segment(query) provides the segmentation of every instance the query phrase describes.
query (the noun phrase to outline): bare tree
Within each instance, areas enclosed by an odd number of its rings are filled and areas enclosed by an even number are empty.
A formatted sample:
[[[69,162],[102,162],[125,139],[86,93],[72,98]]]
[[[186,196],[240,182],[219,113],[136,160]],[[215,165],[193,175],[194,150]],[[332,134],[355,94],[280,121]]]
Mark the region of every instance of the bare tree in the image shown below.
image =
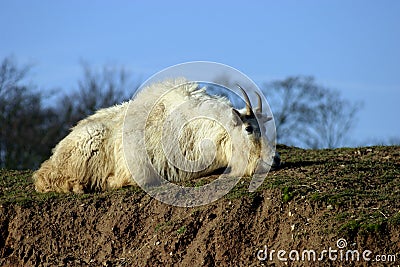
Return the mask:
[[[56,120],[57,116],[51,108],[45,108],[42,103],[43,94],[35,89],[35,86],[29,84],[26,80],[30,67],[28,66],[18,67],[12,58],[6,58],[1,62],[0,73],[0,168],[18,169],[34,167],[41,161],[46,154],[54,133],[51,129],[53,124]]]
[[[25,66],[19,67],[12,58],[6,58],[1,62],[0,71],[0,168],[16,169],[35,168],[45,159],[49,157],[52,148],[68,133],[70,128],[83,118],[93,113],[98,109],[114,105],[130,98],[137,86],[130,85],[127,72],[122,69],[104,67],[102,71],[93,71],[87,64],[83,64],[83,76],[78,82],[78,90],[68,93],[55,95],[57,105],[43,104],[47,96],[45,91],[36,90],[36,86],[30,84],[27,80],[31,66]]]
[[[277,132],[278,142],[290,145],[294,145],[307,148],[331,148],[343,145],[353,125],[355,117],[361,105],[343,99],[338,91],[329,89],[317,84],[313,77],[299,77],[289,77],[283,80],[274,81],[265,85],[263,90],[268,99],[274,114]]]
[[[104,66],[101,71],[95,70],[85,63],[82,63],[83,75],[78,81],[77,89],[72,91],[72,93],[64,94],[59,100],[59,108],[58,112],[63,126],[61,133],[61,137],[65,136],[68,132],[70,128],[80,120],[92,114],[97,110],[117,104],[127,100],[130,98],[138,87],[138,85],[133,83],[130,79],[130,75],[123,68],[117,69],[118,68]]]

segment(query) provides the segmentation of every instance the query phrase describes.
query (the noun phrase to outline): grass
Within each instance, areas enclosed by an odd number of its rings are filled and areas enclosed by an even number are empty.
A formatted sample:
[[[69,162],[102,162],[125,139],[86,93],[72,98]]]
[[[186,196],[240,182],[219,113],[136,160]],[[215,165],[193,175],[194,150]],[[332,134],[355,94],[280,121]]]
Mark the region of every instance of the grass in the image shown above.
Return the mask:
[[[362,234],[376,233],[380,233],[384,232],[388,224],[391,220],[385,217],[380,214],[375,212],[376,213],[367,213],[361,214],[355,219],[346,220],[339,229],[339,233],[342,233],[348,236],[353,236],[359,232]]]
[[[181,226],[177,231],[176,230],[177,234],[180,234],[178,235],[185,233],[186,231],[186,226]]]
[[[286,186],[282,188],[282,202],[285,203],[286,203],[292,200],[294,196],[294,192],[293,192],[291,187]]]
[[[167,221],[165,222],[164,222],[157,224],[155,228],[155,232],[157,232],[162,231],[171,226],[172,226],[172,222],[171,221]]]
[[[400,226],[400,210],[399,212],[392,216],[389,220],[389,221],[391,224]]]
[[[361,227],[361,223],[357,220],[350,220],[345,223],[339,228],[339,233],[342,233],[348,236],[351,236],[356,234],[360,228]]]
[[[230,191],[226,194],[225,198],[230,199],[228,200],[239,199],[244,197],[248,197],[252,198],[256,195],[255,194],[254,192],[249,192],[248,189],[250,182],[250,178],[246,177],[247,178],[241,178],[243,179],[241,183],[239,180],[239,183]]]
[[[137,187],[128,187],[117,190],[98,193],[77,194],[59,193],[54,192],[44,193],[39,193],[35,191],[32,179],[33,171],[29,170],[20,171],[0,169],[0,205],[6,205],[15,204],[24,207],[28,207],[32,205],[39,204],[53,200],[61,201],[62,200],[74,200],[97,199],[106,197],[111,194],[123,194],[125,195],[134,194],[140,191]]]

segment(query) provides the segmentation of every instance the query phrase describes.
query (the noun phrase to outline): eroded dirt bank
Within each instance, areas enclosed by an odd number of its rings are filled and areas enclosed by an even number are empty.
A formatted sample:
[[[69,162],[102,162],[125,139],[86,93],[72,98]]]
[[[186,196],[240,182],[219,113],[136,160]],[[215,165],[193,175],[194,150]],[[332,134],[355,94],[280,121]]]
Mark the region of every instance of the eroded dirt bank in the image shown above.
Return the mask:
[[[229,266],[397,266],[400,262],[400,147],[380,147],[353,149],[319,150],[304,150],[280,146],[283,163],[282,169],[270,173],[261,188],[254,193],[247,192],[248,179],[243,181],[225,197],[209,205],[193,208],[182,208],[170,206],[153,199],[137,188],[126,188],[116,191],[80,195],[38,194],[34,192],[30,177],[32,172],[0,171],[0,266]],[[377,262],[377,256],[385,257],[386,263]],[[367,250],[372,251],[364,258],[362,254]],[[311,251],[315,251],[315,261]]]

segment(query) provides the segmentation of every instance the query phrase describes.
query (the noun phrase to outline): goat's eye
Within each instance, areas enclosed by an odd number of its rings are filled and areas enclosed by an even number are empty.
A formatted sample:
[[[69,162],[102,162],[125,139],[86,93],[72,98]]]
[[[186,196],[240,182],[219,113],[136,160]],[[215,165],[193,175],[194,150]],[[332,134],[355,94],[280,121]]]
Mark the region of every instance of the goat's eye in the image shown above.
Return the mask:
[[[247,125],[245,129],[248,133],[249,134],[253,133],[253,128],[250,124],[248,127]]]

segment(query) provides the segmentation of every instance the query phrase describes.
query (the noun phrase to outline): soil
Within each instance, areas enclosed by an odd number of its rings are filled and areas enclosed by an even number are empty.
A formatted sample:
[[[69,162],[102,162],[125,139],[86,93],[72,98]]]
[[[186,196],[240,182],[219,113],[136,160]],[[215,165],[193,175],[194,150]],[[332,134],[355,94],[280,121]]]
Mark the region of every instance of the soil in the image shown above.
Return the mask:
[[[278,145],[282,161],[282,167],[270,172],[261,187],[255,193],[248,192],[249,178],[242,179],[234,189],[224,197],[208,205],[191,208],[169,206],[152,198],[139,188],[131,187],[100,193],[78,194],[35,193],[31,179],[32,171],[0,170],[0,266],[398,266],[400,262],[400,146],[384,147],[346,148],[330,150],[306,150]],[[193,186],[202,184],[195,180]]]

